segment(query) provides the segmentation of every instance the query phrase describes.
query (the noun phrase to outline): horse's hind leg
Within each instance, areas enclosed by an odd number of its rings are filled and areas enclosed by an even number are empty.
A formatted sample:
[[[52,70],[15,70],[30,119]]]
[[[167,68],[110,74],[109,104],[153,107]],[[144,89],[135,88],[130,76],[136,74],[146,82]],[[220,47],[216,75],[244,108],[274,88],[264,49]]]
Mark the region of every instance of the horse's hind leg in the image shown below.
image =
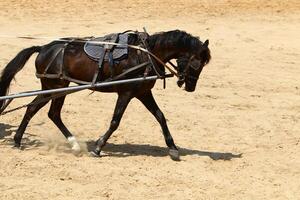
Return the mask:
[[[49,112],[48,113],[49,118],[50,118],[68,140],[72,147],[72,150],[79,152],[80,151],[80,147],[76,139],[65,126],[61,119],[61,112],[64,102],[66,96],[64,96],[52,100]]]
[[[137,97],[144,105],[155,117],[160,124],[163,131],[163,133],[165,140],[166,143],[169,148],[169,154],[172,159],[177,161],[178,160],[180,159],[179,156],[178,150],[171,135],[167,125],[166,120],[163,113],[161,111],[156,103],[151,91],[150,91],[145,94],[141,96]]]
[[[27,108],[26,112],[20,125],[14,137],[15,145],[15,147],[20,147],[22,138],[26,128],[29,122],[34,115],[44,106],[49,102],[49,100],[41,101],[44,97],[45,98],[49,97],[49,95],[38,95],[30,104]]]

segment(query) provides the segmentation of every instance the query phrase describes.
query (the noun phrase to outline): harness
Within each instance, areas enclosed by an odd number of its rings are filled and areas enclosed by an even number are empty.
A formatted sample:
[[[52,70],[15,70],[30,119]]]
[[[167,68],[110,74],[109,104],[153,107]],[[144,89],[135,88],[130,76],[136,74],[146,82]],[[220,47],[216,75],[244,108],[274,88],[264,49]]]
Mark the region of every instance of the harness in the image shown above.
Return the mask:
[[[145,78],[152,69],[160,79],[164,79],[164,89],[165,87],[165,71],[161,71],[156,62],[162,65],[170,71],[173,75],[178,76],[177,73],[168,66],[158,57],[148,50],[148,45],[146,41],[149,36],[147,32],[127,31],[124,32],[119,34],[112,34],[102,37],[102,39],[96,38],[86,38],[82,39],[78,38],[68,38],[56,40],[59,41],[65,42],[57,51],[52,57],[49,62],[43,73],[36,73],[37,78],[63,79],[80,84],[95,84],[99,75],[101,75],[101,71],[103,70],[103,61],[108,61],[111,74],[110,81],[114,80],[118,80],[135,71],[141,68],[146,67],[144,73]],[[63,61],[65,48],[74,41],[79,42],[83,42],[85,43],[84,47],[85,51],[89,57],[93,57],[98,60],[98,67],[96,72],[91,82],[84,81],[72,78],[66,75],[64,71],[64,66]],[[149,60],[136,66],[130,68],[124,72],[116,76],[114,71],[114,67],[116,58],[116,49],[124,49],[130,48],[138,50],[146,53]],[[129,32],[137,34],[142,46],[130,45],[124,42],[119,42],[120,35],[126,34]],[[53,62],[58,56],[61,56],[59,67],[59,74],[49,74],[48,70]],[[100,54],[98,51],[98,56],[94,56],[91,51],[85,50],[92,46],[90,45],[100,45]],[[120,57],[127,54],[127,50],[125,54],[124,51]]]
[[[181,88],[187,78],[190,79],[194,80],[198,80],[198,77],[196,77],[192,76],[187,73],[190,66],[191,67],[195,69],[196,69],[191,63],[195,56],[196,55],[192,55],[189,59],[182,58],[177,60],[178,70],[178,78],[177,85]],[[184,67],[180,67],[184,64],[181,63],[185,63],[186,61],[186,65]]]

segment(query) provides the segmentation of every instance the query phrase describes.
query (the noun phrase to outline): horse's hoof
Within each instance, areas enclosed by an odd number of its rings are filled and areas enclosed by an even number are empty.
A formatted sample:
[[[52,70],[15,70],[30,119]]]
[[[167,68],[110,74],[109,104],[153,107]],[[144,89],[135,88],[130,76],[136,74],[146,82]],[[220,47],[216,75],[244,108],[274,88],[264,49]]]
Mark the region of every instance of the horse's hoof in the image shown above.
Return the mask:
[[[80,145],[79,144],[74,136],[70,136],[72,137],[68,137],[68,141],[72,147],[72,151],[77,152],[77,153],[81,151]]]
[[[94,157],[100,157],[100,151],[94,150],[93,149],[90,153],[91,156]]]
[[[74,145],[72,148],[71,148],[74,153],[80,153],[81,152],[81,148],[80,148],[79,144]]]
[[[21,149],[21,144],[19,143],[15,143],[13,147],[15,149]]]
[[[82,154],[82,153],[81,149],[73,149],[72,147],[72,151],[71,151],[73,155],[77,156],[81,156]]]
[[[180,161],[179,151],[175,149],[169,149],[169,156],[170,156],[172,160],[176,161]]]

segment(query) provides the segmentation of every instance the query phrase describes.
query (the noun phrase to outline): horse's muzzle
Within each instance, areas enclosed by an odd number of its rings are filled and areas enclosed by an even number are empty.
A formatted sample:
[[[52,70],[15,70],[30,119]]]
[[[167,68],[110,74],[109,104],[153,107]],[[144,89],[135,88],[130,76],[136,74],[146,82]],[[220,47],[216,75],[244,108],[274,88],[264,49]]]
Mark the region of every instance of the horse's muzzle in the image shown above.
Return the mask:
[[[194,92],[196,87],[189,87],[185,86],[185,91],[190,92]]]

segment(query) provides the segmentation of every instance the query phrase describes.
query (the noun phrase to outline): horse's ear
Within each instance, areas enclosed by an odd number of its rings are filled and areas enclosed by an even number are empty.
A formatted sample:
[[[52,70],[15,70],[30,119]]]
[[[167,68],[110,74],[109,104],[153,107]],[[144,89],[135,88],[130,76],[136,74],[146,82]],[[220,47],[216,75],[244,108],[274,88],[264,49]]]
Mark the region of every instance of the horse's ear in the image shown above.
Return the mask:
[[[206,40],[203,45],[203,46],[207,48],[209,44],[209,40]]]

